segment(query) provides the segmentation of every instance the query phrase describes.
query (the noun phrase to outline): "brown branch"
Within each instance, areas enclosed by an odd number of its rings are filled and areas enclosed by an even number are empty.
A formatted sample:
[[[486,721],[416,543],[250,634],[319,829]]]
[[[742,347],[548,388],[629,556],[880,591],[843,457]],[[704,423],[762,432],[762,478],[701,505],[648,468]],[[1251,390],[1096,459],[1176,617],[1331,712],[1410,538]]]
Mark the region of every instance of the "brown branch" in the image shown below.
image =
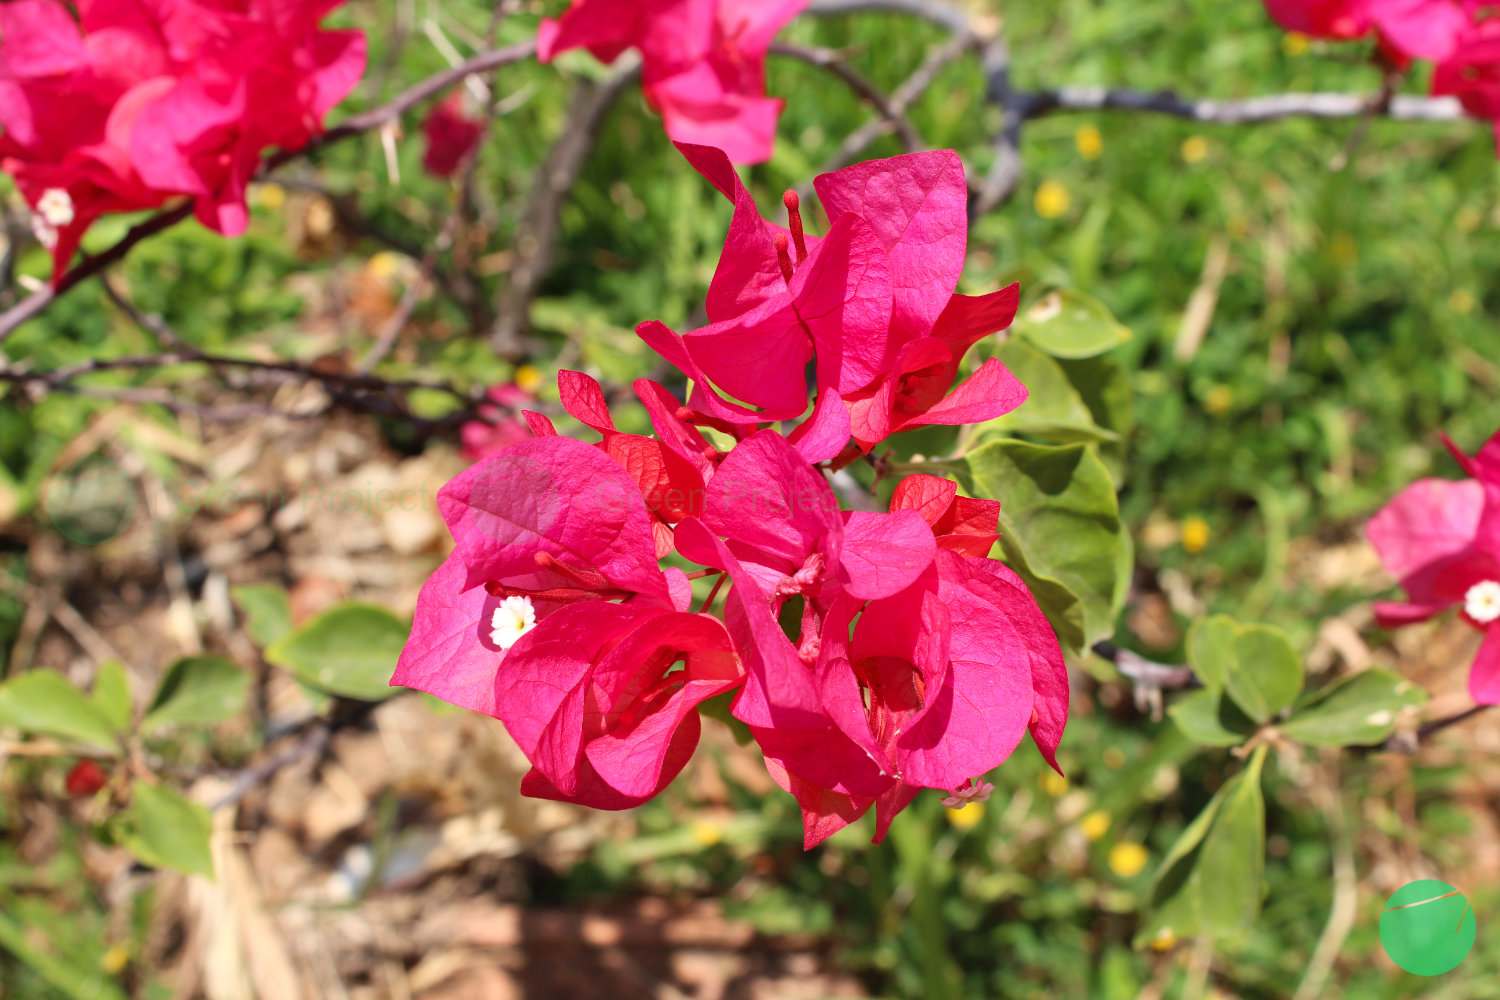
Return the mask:
[[[805,13],[816,15],[839,15],[877,11],[905,13],[930,21],[955,33],[967,31],[970,27],[969,18],[963,11],[941,0],[813,0]]]
[[[857,95],[876,110],[890,130],[895,132],[906,152],[916,152],[925,148],[925,144],[914,126],[880,89],[846,63],[842,54],[830,48],[775,42],[770,49],[771,53],[789,57],[826,70],[839,78]]]
[[[330,715],[312,720],[304,725],[305,730],[293,744],[284,750],[238,772],[230,789],[210,806],[214,810],[235,804],[256,787],[269,782],[280,771],[310,756],[322,757],[333,736],[346,729],[362,726],[383,702],[367,702],[338,699]]]
[[[920,66],[899,86],[892,92],[888,100],[889,110],[903,116],[907,109],[932,85],[940,71],[974,45],[976,37],[966,30],[952,36],[943,44],[931,50]],[[890,130],[889,122],[882,116],[867,123],[848,136],[836,152],[823,163],[822,172],[830,172],[847,165],[866,148]],[[810,181],[798,187],[798,194],[805,201],[811,197],[813,189]]]
[[[528,333],[530,306],[546,274],[560,229],[562,204],[580,172],[610,108],[622,92],[639,74],[639,66],[630,66],[617,71],[600,85],[580,81],[563,131],[537,173],[515,240],[515,262],[497,306],[497,317],[490,334],[491,345],[499,355],[511,361],[522,361],[528,353],[525,342]]]
[[[1382,93],[1370,95],[1334,93],[1288,93],[1237,100],[1190,99],[1168,91],[1150,93],[1095,87],[1069,87],[1025,93],[1025,118],[1030,119],[1061,112],[1117,110],[1162,114],[1208,124],[1227,125],[1256,124],[1291,118],[1339,119],[1358,118],[1372,115],[1398,121],[1453,122],[1467,118],[1457,98],[1435,98],[1400,95],[1388,98]]]
[[[393,350],[420,302],[425,287],[438,274],[438,264],[443,254],[452,249],[473,208],[473,179],[483,149],[491,136],[498,108],[492,97],[497,73],[491,71],[488,80],[486,113],[477,139],[459,167],[455,184],[455,203],[452,211],[431,246],[421,258],[418,277],[406,290],[396,310],[382,327],[373,346],[355,368],[360,373],[370,372]],[[493,11],[485,42],[492,49],[501,23],[520,5],[513,0],[502,0]],[[480,297],[473,294],[475,282],[472,274],[467,272],[462,291],[467,295],[457,295],[451,286],[445,289],[468,308],[473,319],[479,311]],[[473,301],[464,302],[466,296]]]
[[[5,365],[0,357],[0,381],[24,387],[35,399],[56,392],[140,405],[157,405],[178,413],[189,413],[206,420],[226,422],[273,417],[308,419],[323,416],[335,406],[399,419],[420,430],[435,433],[447,430],[475,417],[484,400],[476,391],[466,391],[450,383],[407,379],[392,380],[361,372],[323,371],[291,362],[272,362],[208,354],[191,349],[154,355],[91,360],[51,371],[32,371]],[[252,375],[271,376],[275,385],[291,380],[320,383],[328,396],[327,403],[302,412],[289,412],[259,402],[219,406],[184,399],[182,392],[153,387],[81,385],[75,380],[91,374],[173,366],[187,364],[208,364],[227,386],[224,369],[242,368]],[[423,417],[414,412],[403,393],[414,390],[445,392],[460,403],[454,411],[439,417]],[[131,306],[126,310],[139,322],[152,320]],[[246,385],[229,385],[235,389],[245,389]]]
[[[324,147],[349,137],[373,130],[395,120],[417,105],[448,90],[471,75],[494,70],[531,57],[536,51],[535,40],[528,40],[477,55],[456,66],[421,81],[380,107],[352,116],[316,138],[301,149],[277,154],[268,161],[267,170],[273,169],[290,160],[310,155]]]
[[[41,313],[56,298],[78,284],[122,259],[138,243],[177,224],[192,214],[193,206],[189,201],[156,215],[132,227],[120,241],[103,253],[90,257],[65,273],[55,286],[49,285],[37,290],[0,315],[0,342],[4,341],[21,325]]]

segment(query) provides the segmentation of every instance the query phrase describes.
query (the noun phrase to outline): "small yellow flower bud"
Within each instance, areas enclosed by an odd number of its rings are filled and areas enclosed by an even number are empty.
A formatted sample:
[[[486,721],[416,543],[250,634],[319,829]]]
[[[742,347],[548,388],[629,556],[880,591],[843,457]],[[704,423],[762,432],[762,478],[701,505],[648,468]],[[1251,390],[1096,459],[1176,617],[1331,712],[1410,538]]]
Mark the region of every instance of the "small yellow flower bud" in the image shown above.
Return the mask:
[[[712,847],[723,840],[723,829],[716,823],[705,820],[699,820],[692,823],[691,830],[694,839],[704,848]]]
[[[1205,550],[1210,540],[1211,530],[1209,526],[1201,517],[1191,517],[1184,521],[1181,528],[1181,542],[1184,550],[1191,554],[1196,554]]]
[[[1066,187],[1054,180],[1049,180],[1042,183],[1037,190],[1034,203],[1036,212],[1042,217],[1048,219],[1055,219],[1064,215],[1071,206],[1071,197]]]
[[[1085,815],[1079,822],[1079,827],[1085,838],[1090,842],[1096,842],[1103,838],[1110,828],[1111,818],[1107,812],[1100,810],[1096,810]]]
[[[534,393],[540,386],[542,382],[542,375],[539,369],[532,365],[526,364],[516,368],[513,377],[513,381],[517,388],[529,393]]]
[[[1097,160],[1102,154],[1103,144],[1102,135],[1094,125],[1086,125],[1079,128],[1075,135],[1075,145],[1080,155],[1086,160]]]
[[[1210,146],[1208,140],[1200,136],[1191,136],[1182,143],[1180,150],[1181,157],[1187,164],[1197,164],[1205,160],[1210,152]]]
[[[1117,876],[1128,879],[1136,876],[1145,868],[1149,858],[1147,850],[1140,844],[1129,842],[1121,842],[1112,847],[1108,856],[1108,866]]]

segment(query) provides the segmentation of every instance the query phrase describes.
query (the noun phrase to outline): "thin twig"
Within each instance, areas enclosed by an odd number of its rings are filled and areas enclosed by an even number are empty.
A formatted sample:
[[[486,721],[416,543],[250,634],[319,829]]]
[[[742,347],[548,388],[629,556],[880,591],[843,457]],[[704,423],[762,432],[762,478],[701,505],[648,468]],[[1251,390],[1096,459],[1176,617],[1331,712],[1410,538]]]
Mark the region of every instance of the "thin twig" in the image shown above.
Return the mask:
[[[966,30],[950,37],[946,42],[930,51],[920,66],[899,86],[892,92],[888,100],[889,109],[900,116],[931,86],[940,71],[974,45],[975,36]],[[870,145],[890,130],[889,122],[882,116],[871,120],[849,135],[834,154],[823,163],[822,172],[829,172],[845,166]],[[805,201],[810,198],[813,190],[810,181],[798,187],[798,194]]]
[[[882,91],[866,78],[847,64],[839,52],[829,48],[777,42],[770,47],[770,53],[790,57],[828,71],[844,82],[852,91],[875,109],[884,121],[896,134],[906,152],[916,152],[925,148],[925,143],[913,125]]]
[[[292,362],[277,362],[210,354],[189,349],[152,355],[92,359],[49,371],[36,371],[0,365],[0,381],[15,383],[36,383],[55,388],[57,383],[69,382],[86,375],[110,371],[133,370],[191,364],[244,368],[264,372],[283,374],[299,379],[316,381],[369,391],[408,390],[429,390],[447,393],[463,402],[475,400],[474,394],[450,383],[410,379],[386,379],[366,373],[319,370]]]
[[[262,177],[292,160],[307,157],[338,141],[376,129],[395,120],[416,105],[446,90],[470,74],[484,72],[528,58],[535,53],[535,41],[529,40],[477,55],[458,66],[430,77],[409,88],[384,105],[350,117],[297,150],[283,150],[267,158],[256,175]],[[0,315],[0,342],[4,341],[21,325],[42,312],[60,295],[119,261],[139,242],[174,226],[193,214],[193,202],[185,201],[136,225],[117,243],[101,254],[89,258],[67,271],[52,285],[44,286]]]
[[[1327,822],[1332,852],[1333,896],[1330,913],[1293,1000],[1313,1000],[1323,994],[1323,988],[1356,921],[1358,910],[1358,889],[1353,847],[1346,819],[1339,779],[1337,753],[1329,753],[1325,765],[1326,770],[1317,777],[1312,788],[1312,794]]]
[[[321,756],[334,735],[343,730],[363,724],[382,702],[338,701],[331,715],[312,720],[301,737],[287,749],[238,772],[232,785],[210,808],[216,810],[237,803],[254,788],[267,783],[283,769],[310,756]]]
[[[981,60],[986,79],[987,99],[1002,110],[1002,122],[992,142],[993,160],[982,186],[971,202],[969,215],[972,220],[987,214],[1010,197],[1020,182],[1022,167],[1020,155],[1021,134],[1026,117],[1026,105],[1012,87],[1010,51],[1002,35],[998,36],[984,44]]]
[[[1399,95],[1385,102],[1382,96],[1334,93],[1289,93],[1238,100],[1187,99],[1169,91],[1150,93],[1097,87],[1069,87],[1026,93],[1025,118],[1032,119],[1060,112],[1116,110],[1156,113],[1209,124],[1228,125],[1255,124],[1296,117],[1327,119],[1359,118],[1373,114],[1399,121],[1453,122],[1467,117],[1457,98],[1434,98]]]
[[[491,98],[496,82],[493,70],[489,82],[480,84],[487,113],[471,150],[467,153],[457,172],[454,207],[436,238],[421,259],[418,278],[407,288],[396,310],[383,326],[372,348],[356,366],[357,373],[369,373],[393,350],[416,310],[426,286],[435,276],[442,255],[452,249],[472,207],[473,178],[483,149],[490,137],[499,108]],[[514,3],[506,0],[494,8],[486,38],[486,46],[492,48],[502,21],[513,12]],[[469,304],[472,314],[479,297],[475,297]],[[465,291],[471,291],[474,283],[466,281]]]
[[[54,285],[43,286],[0,315],[0,342],[4,341],[20,326],[46,309],[52,301],[78,284],[124,258],[136,244],[181,222],[192,214],[193,206],[188,202],[162,212],[132,227],[122,239],[103,253],[89,258],[64,274]]]
[[[1136,705],[1139,710],[1150,711],[1153,720],[1160,721],[1163,713],[1163,690],[1197,686],[1198,682],[1190,667],[1168,665],[1154,662],[1108,641],[1102,641],[1092,646],[1092,652],[1104,659],[1114,663],[1119,673],[1131,682]]]
[[[499,302],[490,340],[497,354],[511,361],[522,361],[527,353],[524,341],[528,332],[530,307],[549,266],[559,230],[562,203],[579,174],[610,108],[625,88],[639,76],[638,64],[616,71],[600,85],[580,81],[564,129],[538,172],[517,233],[514,264]]]
[[[969,19],[963,11],[940,0],[813,0],[805,13],[816,15],[839,15],[878,11],[905,13],[925,19],[956,33],[969,29]]]

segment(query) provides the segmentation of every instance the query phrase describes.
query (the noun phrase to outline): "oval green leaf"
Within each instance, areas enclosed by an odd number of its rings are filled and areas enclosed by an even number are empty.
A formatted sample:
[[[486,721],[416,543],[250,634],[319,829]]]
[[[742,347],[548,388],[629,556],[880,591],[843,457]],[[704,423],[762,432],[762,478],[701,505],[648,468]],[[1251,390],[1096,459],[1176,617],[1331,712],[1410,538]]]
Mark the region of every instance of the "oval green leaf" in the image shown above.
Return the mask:
[[[1128,341],[1132,335],[1128,328],[1120,324],[1106,307],[1091,296],[1075,290],[1058,290],[1048,294],[1017,318],[1013,330],[1055,358],[1078,359],[1096,356]]]
[[[126,846],[145,864],[211,878],[215,875],[210,845],[212,818],[207,808],[162,785],[152,785],[138,779],[132,782],[132,799],[125,820],[123,840]]]
[[[1063,642],[1075,650],[1084,649],[1113,633],[1116,590],[1119,585],[1118,558],[1123,541],[1118,502],[1109,473],[1093,450],[1083,445],[1043,446],[1017,440],[994,440],[969,453],[966,459],[977,495],[999,499],[1001,542],[1007,562],[1025,579]]]
[[[409,625],[386,609],[375,605],[351,602],[335,606],[272,645],[265,653],[268,662],[289,670],[302,681],[329,694],[366,701],[380,701],[398,692],[388,685],[409,632]]]
[[[230,718],[242,709],[251,684],[251,675],[220,656],[195,656],[176,660],[167,671],[147,711],[145,724],[149,729],[172,725],[201,726],[212,725]]]
[[[258,646],[264,648],[273,644],[292,631],[293,626],[288,593],[284,588],[263,584],[250,584],[231,588],[231,595],[245,619],[245,631]]]
[[[1323,747],[1362,746],[1379,744],[1389,737],[1402,710],[1426,703],[1427,693],[1410,682],[1387,670],[1376,668],[1361,672],[1332,685],[1278,727],[1287,736],[1302,743]]]
[[[1205,689],[1193,692],[1175,701],[1167,712],[1185,735],[1199,745],[1215,747],[1234,746],[1244,742],[1255,730],[1255,724],[1243,714],[1230,699],[1224,698],[1221,693]]]
[[[1234,639],[1234,661],[1226,682],[1226,690],[1235,701],[1251,718],[1264,723],[1294,702],[1303,687],[1303,667],[1301,659],[1291,641],[1278,629],[1261,625],[1241,626]]]
[[[109,718],[86,696],[59,672],[37,668],[0,684],[0,727],[8,727],[103,749],[118,750],[114,728]]]
[[[91,700],[96,709],[109,723],[118,734],[129,731],[133,714],[133,704],[128,678],[123,664],[111,659],[101,665],[95,679]]]

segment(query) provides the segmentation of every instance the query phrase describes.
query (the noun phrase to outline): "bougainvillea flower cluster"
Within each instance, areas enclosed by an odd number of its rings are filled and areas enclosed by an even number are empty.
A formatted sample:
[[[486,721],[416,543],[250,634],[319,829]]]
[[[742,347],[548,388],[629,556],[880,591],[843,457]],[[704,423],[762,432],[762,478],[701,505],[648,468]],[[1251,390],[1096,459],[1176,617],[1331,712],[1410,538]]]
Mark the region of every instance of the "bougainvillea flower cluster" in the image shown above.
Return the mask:
[[[1332,40],[1354,40],[1374,35],[1388,64],[1401,70],[1417,59],[1434,62],[1431,91],[1435,96],[1458,96],[1468,114],[1493,122],[1500,130],[1500,23],[1493,15],[1495,6],[1485,0],[1265,0],[1269,13],[1282,27],[1311,37]]]
[[[502,720],[533,765],[521,788],[528,794],[612,810],[652,798],[683,769],[700,737],[700,705],[719,697],[757,743],[772,779],[800,803],[809,848],[872,809],[880,839],[895,815],[925,787],[957,806],[989,793],[982,776],[1006,760],[1028,734],[1053,767],[1069,707],[1067,674],[1057,637],[1022,580],[989,554],[998,536],[999,503],[960,496],[953,482],[920,474],[898,482],[886,510],[844,509],[829,482],[836,458],[851,460],[902,428],[928,423],[983,420],[1018,406],[1026,391],[998,361],[987,361],[950,393],[968,346],[1008,325],[1016,309],[1016,288],[973,298],[954,294],[968,241],[962,168],[950,151],[868,162],[818,179],[815,186],[832,222],[822,238],[807,232],[793,197],[788,228],[764,220],[721,151],[687,145],[683,153],[736,205],[727,243],[708,297],[709,327],[683,335],[646,323],[640,335],[695,382],[686,404],[649,379],[634,385],[657,436],[620,432],[599,383],[576,371],[559,372],[563,409],[600,439],[590,443],[559,434],[548,417],[525,412],[528,438],[500,448],[441,489],[438,502],[456,546],[419,595],[414,626],[393,681]],[[805,370],[816,371],[812,412]]]
[[[1470,478],[1457,481],[1433,478],[1420,480],[1396,496],[1369,524],[1366,531],[1387,571],[1399,580],[1408,597],[1405,603],[1383,602],[1376,605],[1377,618],[1383,626],[1396,627],[1426,620],[1449,608],[1458,607],[1464,620],[1485,634],[1469,675],[1469,691],[1477,704],[1500,704],[1500,436],[1499,432],[1472,457],[1444,439]]]
[[[318,23],[340,0],[76,0],[16,0],[0,7],[0,166],[10,173],[33,210],[36,235],[53,253],[56,276],[61,275],[87,228],[103,214],[153,208],[178,195],[193,198],[198,220],[226,236],[242,233],[248,220],[245,192],[266,148],[299,149],[321,131],[324,115],[351,91],[365,67],[365,40],[362,32],[323,30]]]
[[[807,6],[808,0],[576,0],[559,20],[543,20],[538,37],[538,56],[544,63],[571,49],[584,48],[607,64],[634,47],[642,57],[642,89],[649,103],[661,113],[666,131],[673,139],[718,147],[737,163],[760,163],[770,158],[777,123],[784,101],[766,97],[764,64],[773,36]]]

